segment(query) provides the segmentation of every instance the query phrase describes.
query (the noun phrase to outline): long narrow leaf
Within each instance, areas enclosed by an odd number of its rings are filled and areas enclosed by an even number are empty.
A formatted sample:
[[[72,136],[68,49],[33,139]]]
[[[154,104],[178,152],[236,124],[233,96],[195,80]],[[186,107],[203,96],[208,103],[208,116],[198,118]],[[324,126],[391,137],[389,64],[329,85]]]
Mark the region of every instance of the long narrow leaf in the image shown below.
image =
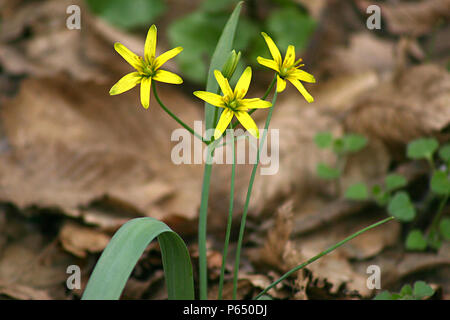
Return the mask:
[[[233,44],[242,4],[240,1],[236,6],[225,26],[220,37],[212,57],[208,73],[206,91],[215,92],[218,90],[218,85],[214,77],[214,70],[221,70],[233,48]],[[215,127],[214,118],[215,109],[217,108],[205,102],[205,126],[207,130]]]
[[[82,300],[112,300],[119,299],[127,281],[138,260],[149,243],[157,236],[161,249],[164,270],[169,299],[194,299],[194,291],[192,267],[188,251],[182,239],[164,223],[152,218],[137,218],[126,223],[117,231],[103,252],[89,280],[83,295]]]

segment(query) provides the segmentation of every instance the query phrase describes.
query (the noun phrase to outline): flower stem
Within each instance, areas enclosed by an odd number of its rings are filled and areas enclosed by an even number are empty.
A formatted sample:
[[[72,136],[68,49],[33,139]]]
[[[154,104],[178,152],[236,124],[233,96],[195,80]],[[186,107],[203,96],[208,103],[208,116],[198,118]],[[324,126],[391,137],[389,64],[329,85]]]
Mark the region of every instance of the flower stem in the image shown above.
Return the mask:
[[[235,179],[235,171],[236,167],[235,154],[235,145],[234,130],[232,129],[230,123],[230,127],[232,134],[231,146],[232,152],[232,157],[233,159],[231,173],[230,193],[229,210],[227,222],[226,232],[224,244],[222,263],[219,282],[218,296],[218,300],[222,300],[222,295],[225,269],[229,243],[231,231],[232,223],[232,219],[234,199]]]
[[[186,124],[168,109],[163,103],[160,99],[157,93],[156,86],[155,82],[153,80],[152,84],[154,95],[157,101],[163,110],[177,122],[192,134],[206,144],[209,144],[209,141],[205,140],[201,135],[196,133],[191,127]]]
[[[439,223],[440,221],[444,210],[443,210],[449,198],[449,197],[448,193],[446,196],[442,198],[439,204],[438,210],[437,213],[433,219],[433,220],[430,227],[429,236],[431,237],[436,235],[438,231],[439,227]]]
[[[290,276],[290,275],[312,263],[320,258],[333,251],[347,242],[362,234],[363,233],[383,224],[396,218],[390,217],[385,219],[371,225],[355,233],[334,245],[326,250],[322,252],[305,262],[287,272],[281,277],[277,280],[264,289],[261,293],[260,293],[253,299],[258,299],[279,283]]]
[[[212,161],[215,145],[216,144],[209,144],[207,147],[207,159],[205,164],[203,181],[202,185],[201,202],[199,216],[198,238],[199,262],[199,276],[200,298],[202,300],[207,300],[207,248],[206,244],[207,228],[207,218],[208,204],[210,184],[212,169]]]
[[[240,262],[240,257],[247,215],[254,181],[256,173],[260,158],[260,152],[264,144],[268,129],[271,119],[275,103],[276,103],[277,94],[276,89],[272,99],[272,105],[269,109],[269,112],[265,123],[265,127],[260,142],[259,149],[258,149],[256,162],[253,167],[251,175],[247,192],[246,200],[241,221],[240,229],[237,247],[235,262],[234,274],[233,283],[233,299],[236,299],[237,293],[237,285],[238,277]],[[272,81],[272,88],[275,81]]]

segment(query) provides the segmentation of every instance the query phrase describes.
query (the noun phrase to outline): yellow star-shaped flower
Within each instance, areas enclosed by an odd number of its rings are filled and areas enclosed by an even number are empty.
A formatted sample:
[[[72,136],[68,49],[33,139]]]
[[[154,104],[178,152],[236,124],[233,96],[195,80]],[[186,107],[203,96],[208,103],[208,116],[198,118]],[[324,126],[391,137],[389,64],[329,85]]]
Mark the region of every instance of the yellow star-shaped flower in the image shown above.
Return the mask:
[[[295,48],[293,45],[289,45],[284,59],[283,61],[280,52],[274,42],[265,32],[261,33],[265,40],[273,59],[273,60],[260,57],[257,57],[258,63],[274,70],[278,73],[277,78],[277,92],[283,92],[286,86],[286,80],[289,80],[299,91],[309,103],[314,101],[314,99],[307,91],[300,80],[310,83],[316,83],[314,76],[300,69],[299,68],[305,65],[299,63],[303,60],[301,58],[295,61]]]
[[[251,68],[247,66],[236,85],[234,91],[230,87],[228,80],[224,77],[220,71],[216,70],[214,72],[215,77],[223,93],[223,96],[209,92],[203,91],[195,91],[194,95],[210,104],[224,109],[215,130],[214,137],[217,141],[221,136],[235,115],[238,120],[251,134],[257,138],[259,138],[259,131],[257,125],[247,112],[249,109],[268,108],[273,105],[269,102],[257,98],[249,99],[244,99],[250,85],[252,73]]]
[[[110,95],[115,95],[120,94],[133,88],[140,83],[140,95],[142,106],[146,109],[149,107],[150,99],[151,80],[174,84],[181,84],[183,81],[181,77],[171,72],[159,69],[163,64],[177,55],[184,49],[180,47],[175,48],[164,53],[157,57],[155,57],[157,34],[157,29],[155,25],[152,25],[148,32],[145,44],[144,58],[137,55],[120,43],[115,43],[115,49],[130,65],[136,69],[136,72],[131,72],[120,79],[110,90]]]

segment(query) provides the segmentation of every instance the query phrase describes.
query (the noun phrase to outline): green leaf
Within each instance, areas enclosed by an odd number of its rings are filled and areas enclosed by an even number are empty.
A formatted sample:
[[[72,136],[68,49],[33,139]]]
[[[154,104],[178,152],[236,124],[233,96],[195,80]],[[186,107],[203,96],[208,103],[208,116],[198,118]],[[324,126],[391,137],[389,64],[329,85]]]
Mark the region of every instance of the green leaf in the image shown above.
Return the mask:
[[[446,240],[450,240],[450,218],[443,218],[440,223],[439,226],[440,233],[442,237]]]
[[[314,138],[314,141],[317,146],[322,149],[329,148],[331,145],[333,141],[333,137],[331,133],[332,132],[320,132],[316,134]]]
[[[376,295],[374,299],[375,300],[393,300],[392,298],[392,294],[388,291],[382,291],[382,292]]]
[[[431,182],[431,187],[432,191],[439,195],[446,195],[450,194],[450,181],[448,177],[446,172],[440,171],[435,171],[432,177]]]
[[[412,296],[413,294],[413,287],[412,289],[411,285],[407,284],[403,286],[400,292],[400,295],[405,296],[407,295]]]
[[[366,200],[368,197],[368,193],[367,186],[363,183],[356,183],[350,186],[349,186],[345,193],[345,198],[352,200]]]
[[[406,248],[409,250],[417,250],[422,251],[426,249],[427,245],[427,241],[420,229],[415,229],[410,231],[406,239]]]
[[[364,136],[356,134],[347,134],[343,136],[344,150],[346,152],[357,152],[363,149],[367,144],[368,140]]]
[[[407,151],[407,156],[412,159],[431,159],[434,153],[437,149],[439,145],[436,139],[432,138],[422,138],[413,141],[408,144]]]
[[[442,160],[448,163],[449,161],[450,163],[450,144],[446,144],[442,146],[439,151],[439,155]]]
[[[383,206],[384,206],[388,203],[390,195],[382,189],[380,185],[374,185],[371,191],[374,198],[378,205]]]
[[[88,7],[96,14],[100,16],[112,24],[124,29],[130,29],[140,27],[149,27],[150,24],[154,22],[156,18],[166,11],[166,6],[164,0],[133,0],[133,4],[130,6],[130,1],[124,0],[86,0]]]
[[[431,296],[434,294],[434,290],[427,284],[423,281],[416,281],[414,285],[414,289],[413,294],[416,298],[421,299]]]
[[[391,192],[395,190],[403,187],[407,185],[407,181],[406,178],[401,175],[395,174],[391,174],[387,176],[386,175],[385,182],[386,190],[387,192]]]
[[[388,207],[388,211],[391,215],[404,222],[408,222],[413,220],[416,214],[415,208],[411,202],[409,195],[405,192],[401,191],[402,192],[397,192],[389,202]]]
[[[338,169],[334,168],[331,167],[323,163],[319,163],[316,168],[318,176],[320,177],[327,180],[334,180],[340,177],[340,172]]]
[[[169,299],[194,299],[193,271],[188,251],[182,239],[164,223],[152,218],[138,218],[129,221],[117,231],[103,252],[89,280],[83,295],[82,300],[112,300],[119,299],[123,289],[132,271],[148,244],[157,236],[161,249],[163,265]]]
[[[311,17],[294,7],[286,7],[274,11],[269,17],[267,21],[267,32],[274,40],[281,51],[285,52],[285,51],[289,45],[294,45],[297,51],[298,52],[305,48],[311,35],[315,31],[316,22]]]
[[[221,70],[233,48],[233,44],[242,5],[240,1],[236,6],[225,26],[219,39],[212,57],[208,73],[206,91],[216,93],[218,86],[214,76],[214,70]],[[206,130],[208,130],[215,127],[216,123],[214,123],[215,113],[217,108],[205,102],[205,122]]]

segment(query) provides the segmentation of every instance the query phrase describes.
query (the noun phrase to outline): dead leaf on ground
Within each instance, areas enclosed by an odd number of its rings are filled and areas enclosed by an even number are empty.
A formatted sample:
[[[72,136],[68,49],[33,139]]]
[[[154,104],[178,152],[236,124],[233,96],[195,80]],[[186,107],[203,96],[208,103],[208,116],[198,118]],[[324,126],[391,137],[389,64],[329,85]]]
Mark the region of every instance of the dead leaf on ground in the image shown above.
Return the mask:
[[[78,257],[82,258],[86,257],[88,253],[97,253],[103,251],[103,250],[109,242],[110,238],[109,236],[101,232],[91,228],[85,227],[75,223],[71,222],[66,222],[62,227],[60,231],[59,238],[64,249]]]

